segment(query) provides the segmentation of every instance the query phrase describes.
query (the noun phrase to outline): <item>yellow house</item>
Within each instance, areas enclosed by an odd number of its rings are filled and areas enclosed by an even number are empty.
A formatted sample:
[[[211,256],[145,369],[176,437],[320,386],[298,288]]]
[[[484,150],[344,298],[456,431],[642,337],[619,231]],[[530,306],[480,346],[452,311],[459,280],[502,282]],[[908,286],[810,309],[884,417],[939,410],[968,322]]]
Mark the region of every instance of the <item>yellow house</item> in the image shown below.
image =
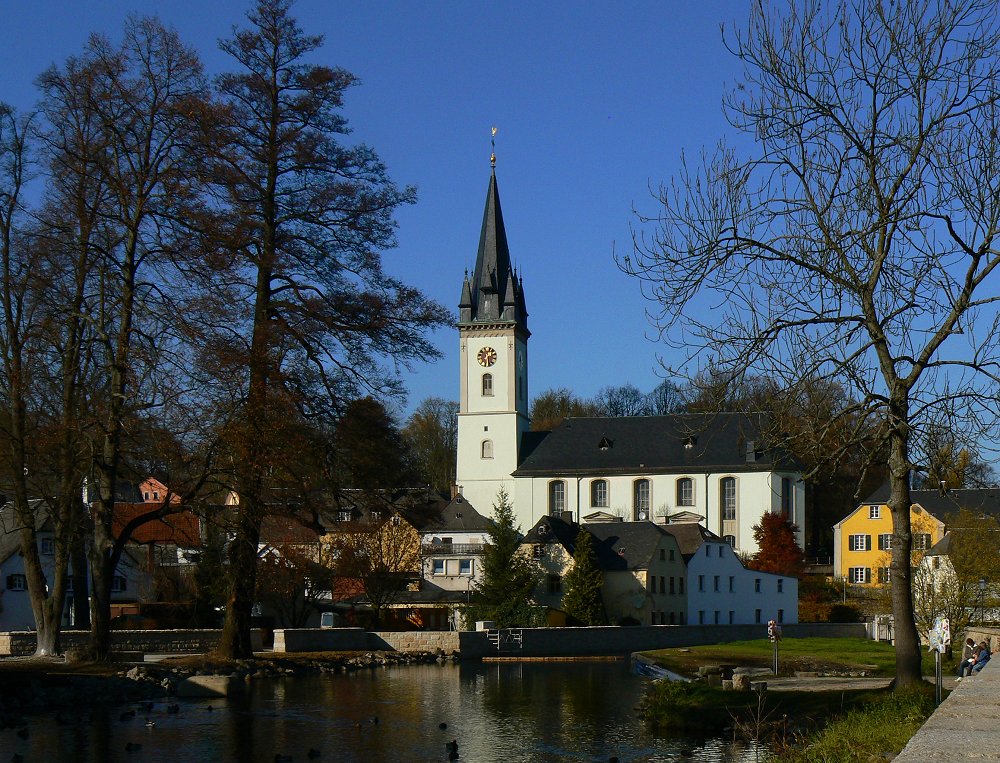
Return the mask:
[[[834,527],[834,576],[851,584],[879,586],[888,582],[891,557],[892,521],[888,505],[888,486],[883,486]],[[913,566],[917,566],[924,553],[945,536],[946,528],[943,519],[957,512],[964,505],[963,494],[980,492],[968,490],[952,490],[945,493],[935,490],[912,490],[910,519],[913,538]]]

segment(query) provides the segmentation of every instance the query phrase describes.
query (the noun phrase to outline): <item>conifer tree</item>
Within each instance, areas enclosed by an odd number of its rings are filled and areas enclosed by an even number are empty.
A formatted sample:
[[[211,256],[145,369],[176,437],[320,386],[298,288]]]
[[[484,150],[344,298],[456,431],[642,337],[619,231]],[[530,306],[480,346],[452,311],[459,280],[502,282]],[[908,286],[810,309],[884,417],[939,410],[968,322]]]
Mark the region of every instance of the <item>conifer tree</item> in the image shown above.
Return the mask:
[[[603,625],[606,621],[602,596],[603,574],[598,565],[592,535],[581,527],[576,539],[573,557],[575,562],[565,577],[565,592],[563,598],[563,610],[570,616],[584,625]]]
[[[477,620],[491,620],[497,628],[539,625],[540,611],[532,605],[531,597],[538,581],[538,572],[533,562],[519,553],[521,535],[520,528],[515,525],[513,509],[506,492],[502,487],[497,493],[497,502],[494,506],[494,520],[490,529],[482,560],[483,575],[472,593],[472,604],[464,610],[466,623]]]

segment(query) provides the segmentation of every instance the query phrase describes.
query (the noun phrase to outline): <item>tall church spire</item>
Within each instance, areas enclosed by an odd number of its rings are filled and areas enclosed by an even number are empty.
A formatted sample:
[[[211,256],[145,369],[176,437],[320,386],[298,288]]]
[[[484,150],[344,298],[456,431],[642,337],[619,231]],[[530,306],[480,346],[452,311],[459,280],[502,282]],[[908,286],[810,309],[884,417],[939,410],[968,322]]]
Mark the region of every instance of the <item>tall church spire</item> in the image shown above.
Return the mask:
[[[502,213],[495,171],[495,154],[491,154],[491,170],[476,262],[471,282],[467,279],[463,284],[460,308],[460,323],[511,321],[516,323],[526,330],[526,313],[520,282],[512,268]]]

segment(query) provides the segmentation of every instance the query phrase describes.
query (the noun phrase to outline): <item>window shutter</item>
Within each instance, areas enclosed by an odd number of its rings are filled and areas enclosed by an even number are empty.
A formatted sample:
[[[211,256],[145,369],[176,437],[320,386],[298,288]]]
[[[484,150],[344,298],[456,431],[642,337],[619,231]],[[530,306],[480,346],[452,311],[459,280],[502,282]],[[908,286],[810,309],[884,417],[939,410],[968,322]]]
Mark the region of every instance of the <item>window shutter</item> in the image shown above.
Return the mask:
[[[870,551],[871,549],[871,536],[869,535],[865,535],[865,551]]]
[[[864,582],[866,583],[870,583],[871,581],[871,569],[869,568],[864,568]]]
[[[13,585],[14,575],[8,575],[6,581],[6,588],[9,590],[13,590]]]

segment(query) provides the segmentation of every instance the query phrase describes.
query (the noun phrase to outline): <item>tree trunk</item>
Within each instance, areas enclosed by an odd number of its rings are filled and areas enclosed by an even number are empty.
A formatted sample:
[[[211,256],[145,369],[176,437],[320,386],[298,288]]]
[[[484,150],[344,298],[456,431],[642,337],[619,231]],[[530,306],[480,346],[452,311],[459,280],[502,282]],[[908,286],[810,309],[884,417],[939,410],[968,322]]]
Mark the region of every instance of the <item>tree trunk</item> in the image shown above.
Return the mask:
[[[888,504],[893,522],[891,566],[891,589],[896,659],[895,688],[900,689],[922,682],[921,659],[921,647],[916,628],[911,593],[912,580],[911,559],[912,540],[910,518],[911,500],[909,483],[911,472],[908,454],[908,403],[894,401],[889,405],[893,419],[891,423],[889,463],[890,479],[890,496]]]
[[[91,569],[90,616],[90,638],[88,651],[90,658],[96,661],[106,661],[110,654],[111,584],[110,555],[109,551],[99,551],[95,545],[90,554]]]
[[[251,636],[252,612],[256,586],[257,560],[261,521],[261,514],[254,499],[244,501],[241,496],[241,503],[237,509],[238,521],[235,535],[229,550],[231,584],[226,606],[225,620],[218,650],[220,656],[229,659],[253,659],[253,653]]]

